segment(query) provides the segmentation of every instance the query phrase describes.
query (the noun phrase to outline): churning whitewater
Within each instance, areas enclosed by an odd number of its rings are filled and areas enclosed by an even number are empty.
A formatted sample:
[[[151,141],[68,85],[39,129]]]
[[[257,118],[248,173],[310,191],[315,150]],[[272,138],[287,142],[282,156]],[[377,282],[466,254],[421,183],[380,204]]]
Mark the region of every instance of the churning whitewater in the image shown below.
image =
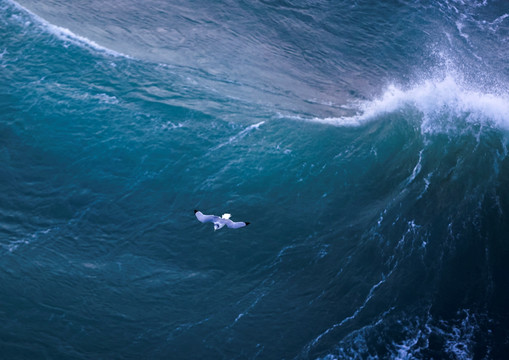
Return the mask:
[[[4,358],[127,359],[504,359],[509,349],[509,217],[509,3],[501,0],[377,1],[200,1],[180,0],[135,2],[0,0],[0,352]]]

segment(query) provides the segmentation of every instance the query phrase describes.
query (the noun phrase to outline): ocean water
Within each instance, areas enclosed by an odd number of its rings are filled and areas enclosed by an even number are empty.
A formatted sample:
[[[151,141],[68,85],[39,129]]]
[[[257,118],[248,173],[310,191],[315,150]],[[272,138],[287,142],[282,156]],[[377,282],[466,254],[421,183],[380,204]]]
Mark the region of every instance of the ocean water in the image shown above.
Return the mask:
[[[509,350],[509,4],[504,0],[371,1],[281,0],[166,0],[68,1],[0,0],[0,359],[505,359]],[[248,228],[213,230],[212,225],[199,223],[194,216],[194,208],[209,214],[232,213],[232,220],[252,222]]]

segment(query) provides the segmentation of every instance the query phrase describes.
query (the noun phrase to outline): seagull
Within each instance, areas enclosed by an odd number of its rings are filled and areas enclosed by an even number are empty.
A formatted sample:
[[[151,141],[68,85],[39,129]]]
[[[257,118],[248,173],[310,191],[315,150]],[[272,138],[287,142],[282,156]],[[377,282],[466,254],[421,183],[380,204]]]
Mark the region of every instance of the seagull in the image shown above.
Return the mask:
[[[194,210],[195,215],[198,220],[203,223],[209,222],[213,222],[214,226],[214,231],[218,230],[225,226],[225,225],[229,228],[235,228],[233,229],[244,227],[250,224],[249,222],[235,222],[230,220],[231,214],[225,213],[221,217],[213,215],[205,215],[200,211]]]

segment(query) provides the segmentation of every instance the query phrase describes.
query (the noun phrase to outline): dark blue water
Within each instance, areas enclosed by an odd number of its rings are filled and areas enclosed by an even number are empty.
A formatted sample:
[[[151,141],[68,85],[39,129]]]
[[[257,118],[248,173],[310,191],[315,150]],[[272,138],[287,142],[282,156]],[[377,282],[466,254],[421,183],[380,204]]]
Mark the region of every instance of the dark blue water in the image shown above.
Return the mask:
[[[64,1],[0,0],[0,356],[4,359],[422,359],[504,359],[509,351],[509,164],[509,3],[505,1],[214,1]],[[232,213],[232,220],[252,222],[248,228],[213,230],[212,225],[197,222],[193,209],[209,214]]]

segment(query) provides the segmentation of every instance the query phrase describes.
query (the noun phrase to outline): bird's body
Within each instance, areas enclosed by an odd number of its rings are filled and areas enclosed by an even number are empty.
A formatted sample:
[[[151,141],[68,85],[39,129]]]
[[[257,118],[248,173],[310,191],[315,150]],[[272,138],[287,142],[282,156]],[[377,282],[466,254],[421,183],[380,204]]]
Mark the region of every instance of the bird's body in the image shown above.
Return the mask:
[[[195,215],[198,220],[203,223],[210,222],[214,223],[214,230],[218,230],[225,226],[225,225],[229,228],[235,228],[233,229],[244,227],[250,224],[249,222],[235,222],[230,219],[231,215],[227,213],[223,214],[222,217],[217,216],[213,215],[204,215],[201,211],[195,210]]]

